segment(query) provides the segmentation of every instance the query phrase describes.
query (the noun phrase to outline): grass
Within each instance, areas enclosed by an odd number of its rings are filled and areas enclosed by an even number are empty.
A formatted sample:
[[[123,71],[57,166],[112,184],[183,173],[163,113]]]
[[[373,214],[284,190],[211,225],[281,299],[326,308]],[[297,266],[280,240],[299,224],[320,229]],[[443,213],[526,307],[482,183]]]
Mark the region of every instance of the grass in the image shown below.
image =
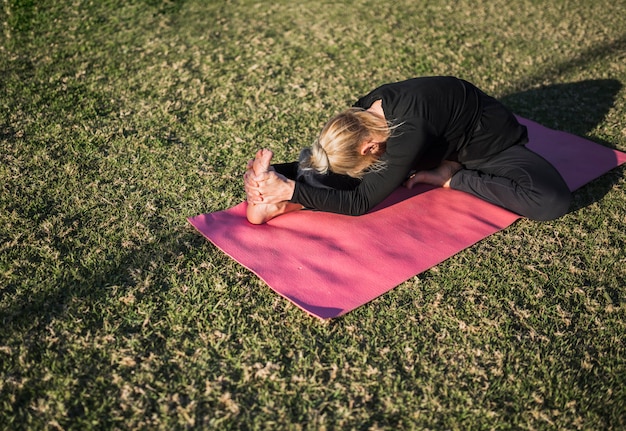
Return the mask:
[[[226,208],[244,199],[241,178],[246,160],[262,145],[273,149],[278,160],[292,160],[301,147],[309,144],[326,118],[380,83],[428,74],[453,74],[474,82],[526,117],[626,151],[626,5],[623,1],[497,0],[354,2],[149,0],[72,2],[4,0],[0,14],[0,429],[622,429],[626,427],[626,254],[624,168],[618,168],[576,192],[571,213],[556,221],[540,223],[523,220],[406,282],[389,293],[339,319],[323,322],[310,318],[204,240],[186,222],[185,217]]]

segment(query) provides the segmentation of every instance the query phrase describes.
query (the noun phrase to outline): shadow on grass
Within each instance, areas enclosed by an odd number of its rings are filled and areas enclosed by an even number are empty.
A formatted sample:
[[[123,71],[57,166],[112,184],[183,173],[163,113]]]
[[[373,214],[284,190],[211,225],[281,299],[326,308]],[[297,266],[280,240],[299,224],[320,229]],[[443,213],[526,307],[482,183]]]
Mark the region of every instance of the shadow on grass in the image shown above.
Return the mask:
[[[578,82],[548,85],[499,97],[502,102],[517,114],[540,123],[548,127],[569,132],[583,136],[588,135],[597,125],[601,123],[614,104],[622,85],[619,81],[611,79],[602,79],[598,80],[587,80]],[[612,144],[594,138],[593,140],[606,146],[615,148]]]

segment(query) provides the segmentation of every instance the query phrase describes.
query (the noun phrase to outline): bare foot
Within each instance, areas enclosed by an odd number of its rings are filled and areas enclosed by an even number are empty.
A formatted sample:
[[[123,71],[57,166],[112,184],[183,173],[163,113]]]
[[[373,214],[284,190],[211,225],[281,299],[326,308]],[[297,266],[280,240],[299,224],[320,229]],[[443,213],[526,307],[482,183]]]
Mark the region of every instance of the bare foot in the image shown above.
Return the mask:
[[[248,221],[253,224],[263,224],[275,217],[282,214],[302,209],[301,205],[285,201],[277,204],[254,204],[248,203],[246,214]],[[262,149],[257,152],[251,168],[256,176],[261,174],[270,170],[270,162],[273,155],[272,151],[266,149]]]
[[[277,204],[252,204],[248,203],[246,215],[249,222],[256,225],[263,224],[272,219],[280,215],[290,212],[301,210],[304,206],[298,204],[285,201]]]
[[[452,176],[462,168],[462,165],[457,162],[446,160],[444,160],[437,168],[425,171],[419,171],[406,181],[405,186],[410,189],[414,184],[423,183],[446,188],[450,188],[450,183]]]
[[[257,152],[252,166],[255,176],[267,172],[270,168],[270,162],[273,155],[272,151],[267,149],[262,149]]]

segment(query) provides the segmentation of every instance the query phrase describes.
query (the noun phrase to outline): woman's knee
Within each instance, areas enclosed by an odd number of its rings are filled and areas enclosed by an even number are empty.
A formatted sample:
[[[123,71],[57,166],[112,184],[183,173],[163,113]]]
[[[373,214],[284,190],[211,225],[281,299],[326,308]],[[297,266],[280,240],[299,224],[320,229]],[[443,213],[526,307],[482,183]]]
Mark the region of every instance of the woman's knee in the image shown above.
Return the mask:
[[[569,209],[571,201],[571,192],[564,183],[562,186],[553,188],[540,199],[533,208],[530,208],[528,214],[523,214],[528,218],[533,220],[542,221],[554,220],[566,214]]]

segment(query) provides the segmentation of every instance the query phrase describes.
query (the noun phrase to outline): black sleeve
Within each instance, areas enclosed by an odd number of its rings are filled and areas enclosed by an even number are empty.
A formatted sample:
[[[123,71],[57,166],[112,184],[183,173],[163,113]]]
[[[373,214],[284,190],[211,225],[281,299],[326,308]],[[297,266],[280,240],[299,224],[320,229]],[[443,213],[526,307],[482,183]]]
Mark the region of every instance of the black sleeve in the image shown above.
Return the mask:
[[[353,190],[320,189],[297,182],[291,202],[298,203],[308,208],[349,215],[362,215],[381,202],[403,183],[419,157],[426,149],[429,143],[433,141],[432,128],[425,120],[418,119],[414,121],[405,122],[395,130],[393,135],[388,141],[386,151],[382,158],[386,165],[382,170],[366,174],[360,184]]]
[[[298,169],[298,162],[290,162],[288,163],[272,164],[272,166],[276,172],[290,179],[295,180],[297,179]]]

